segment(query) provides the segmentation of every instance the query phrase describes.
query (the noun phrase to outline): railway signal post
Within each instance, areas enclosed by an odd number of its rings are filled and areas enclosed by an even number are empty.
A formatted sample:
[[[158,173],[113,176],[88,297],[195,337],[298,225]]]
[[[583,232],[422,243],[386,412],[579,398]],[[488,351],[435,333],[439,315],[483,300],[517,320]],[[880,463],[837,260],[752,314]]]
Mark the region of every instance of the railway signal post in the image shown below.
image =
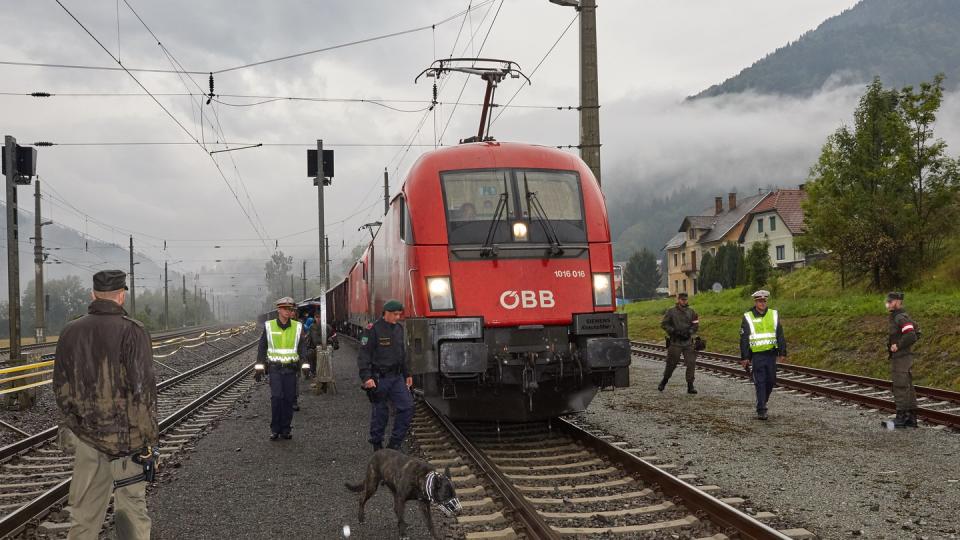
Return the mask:
[[[308,176],[314,177],[314,184],[318,190],[318,222],[320,289],[320,301],[319,312],[315,324],[320,324],[321,342],[317,350],[317,380],[314,388],[318,393],[326,388],[333,380],[331,356],[333,350],[328,346],[326,292],[329,287],[329,270],[326,266],[327,254],[324,221],[324,187],[331,184],[334,173],[334,161],[333,150],[323,150],[323,139],[317,139],[317,150],[308,150]]]

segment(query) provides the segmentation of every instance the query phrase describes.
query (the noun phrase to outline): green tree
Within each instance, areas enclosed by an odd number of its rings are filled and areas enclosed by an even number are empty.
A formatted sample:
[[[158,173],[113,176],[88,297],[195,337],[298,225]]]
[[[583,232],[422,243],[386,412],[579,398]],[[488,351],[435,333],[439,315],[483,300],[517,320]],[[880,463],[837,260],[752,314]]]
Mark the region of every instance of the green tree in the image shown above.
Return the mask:
[[[933,262],[933,254],[941,252],[943,240],[955,232],[958,216],[958,206],[955,199],[960,178],[957,161],[946,156],[946,142],[935,138],[933,130],[937,112],[942,104],[944,75],[940,74],[931,82],[921,83],[919,91],[915,91],[913,87],[904,88],[901,95],[900,107],[909,131],[908,143],[902,152],[909,169],[912,210],[914,214],[917,243],[916,250],[921,270]]]
[[[273,303],[276,299],[289,295],[290,283],[290,274],[293,262],[293,258],[284,255],[283,251],[277,251],[272,255],[270,260],[265,263],[264,267],[266,280],[268,288],[268,296],[264,300],[264,307],[268,310],[273,308]]]
[[[828,138],[817,164],[812,168],[808,188],[808,199],[804,205],[807,233],[798,243],[800,250],[809,253],[821,250],[833,253],[842,275],[868,275],[876,289],[886,284],[901,284],[904,280],[908,263],[912,260],[912,247],[917,242],[914,212],[910,209],[911,191],[911,176],[902,152],[910,139],[907,124],[901,114],[900,92],[884,89],[878,79],[868,86],[855,112],[853,131],[844,125]]]
[[[44,292],[49,298],[44,316],[45,328],[45,334],[49,336],[58,335],[60,331],[67,322],[87,312],[87,307],[91,301],[91,290],[82,284],[79,277],[71,275],[61,279],[44,280]],[[35,307],[35,283],[32,279],[24,289],[21,305],[21,332],[23,336],[35,335],[36,314]]]
[[[745,259],[745,265],[747,272],[749,283],[749,289],[754,290],[760,289],[768,282],[772,268],[769,253],[769,242],[764,241],[754,243],[747,252]]]
[[[635,299],[653,298],[660,280],[657,260],[654,254],[645,248],[631,255],[624,270],[624,281],[625,293],[628,298]]]
[[[717,279],[719,275],[718,268],[719,259],[714,257],[710,251],[705,251],[701,259],[700,266],[697,278],[697,291],[709,290]]]

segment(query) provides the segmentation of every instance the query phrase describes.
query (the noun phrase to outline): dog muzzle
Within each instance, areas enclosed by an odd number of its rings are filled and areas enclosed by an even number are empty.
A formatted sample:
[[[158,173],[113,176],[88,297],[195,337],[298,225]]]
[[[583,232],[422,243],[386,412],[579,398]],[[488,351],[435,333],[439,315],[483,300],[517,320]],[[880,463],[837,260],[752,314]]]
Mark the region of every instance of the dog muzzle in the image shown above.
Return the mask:
[[[453,517],[457,515],[461,512],[462,508],[461,504],[458,498],[454,498],[442,503],[436,503],[438,507],[441,511],[446,517]]]

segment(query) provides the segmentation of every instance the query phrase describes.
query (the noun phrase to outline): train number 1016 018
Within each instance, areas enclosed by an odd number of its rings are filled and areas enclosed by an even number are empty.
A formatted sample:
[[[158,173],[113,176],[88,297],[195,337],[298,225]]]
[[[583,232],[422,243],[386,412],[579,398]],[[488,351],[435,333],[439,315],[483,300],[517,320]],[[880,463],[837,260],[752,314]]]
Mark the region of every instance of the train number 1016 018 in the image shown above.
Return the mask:
[[[554,274],[556,278],[586,278],[586,271],[582,270],[555,270]]]

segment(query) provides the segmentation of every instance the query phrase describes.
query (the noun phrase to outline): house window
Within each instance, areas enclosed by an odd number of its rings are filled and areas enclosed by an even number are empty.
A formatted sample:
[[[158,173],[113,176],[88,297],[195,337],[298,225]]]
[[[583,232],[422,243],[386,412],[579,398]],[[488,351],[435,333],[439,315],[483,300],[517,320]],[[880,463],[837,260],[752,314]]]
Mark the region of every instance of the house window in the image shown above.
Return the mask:
[[[683,292],[687,292],[687,281],[685,278],[683,281]]]
[[[762,218],[757,220],[757,230],[758,234],[762,234],[764,231]]]
[[[682,260],[682,262],[685,266],[686,262],[686,252],[682,252],[681,254]]]
[[[769,219],[769,228],[771,232],[776,230],[776,217],[774,216],[770,216]]]
[[[678,255],[679,254],[675,253],[673,255],[673,266],[676,267],[678,266]]]
[[[779,245],[777,246],[776,247],[776,260],[781,261],[785,259],[785,246],[783,245]]]
[[[696,238],[696,234],[694,229],[690,229],[688,232],[688,238],[690,239],[694,239]]]
[[[679,290],[679,280],[675,280],[674,289],[674,293],[677,293]]]

